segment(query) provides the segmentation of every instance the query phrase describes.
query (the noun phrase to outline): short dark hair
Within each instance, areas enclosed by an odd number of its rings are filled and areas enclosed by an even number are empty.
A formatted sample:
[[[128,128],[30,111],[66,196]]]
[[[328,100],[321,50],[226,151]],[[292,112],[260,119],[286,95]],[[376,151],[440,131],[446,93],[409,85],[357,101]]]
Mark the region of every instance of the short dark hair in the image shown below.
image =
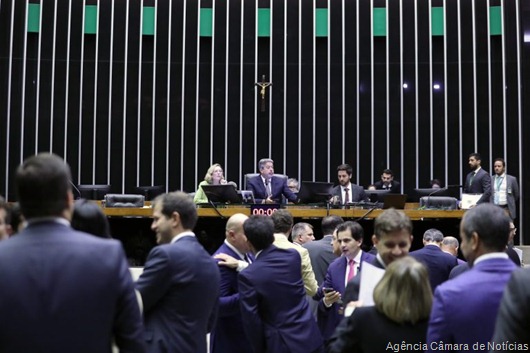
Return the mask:
[[[249,241],[257,252],[264,249],[271,245],[274,241],[274,224],[271,218],[266,216],[256,215],[251,215],[243,224],[243,229],[248,241]]]
[[[344,221],[342,217],[334,215],[330,215],[332,216],[327,216],[322,219],[321,226],[324,237],[326,235],[331,235],[338,225],[339,225],[345,222]]]
[[[509,238],[510,228],[510,219],[506,214],[502,208],[490,203],[482,203],[466,211],[462,220],[462,228],[464,236],[468,239],[471,239],[473,232],[477,233],[485,248],[491,251],[496,251],[500,252],[504,251]]]
[[[293,218],[290,212],[284,209],[278,209],[269,217],[273,220],[274,228],[274,233],[280,233],[287,234],[291,229],[293,225]]]
[[[433,228],[426,230],[423,236],[424,241],[441,243],[443,241],[444,237],[443,233],[440,230]]]
[[[468,158],[471,158],[472,157],[479,161],[481,161],[481,155],[478,153],[474,152],[474,153],[469,154]]]
[[[153,207],[156,207],[159,203],[161,206],[161,213],[168,218],[176,211],[179,215],[184,229],[194,229],[198,219],[197,210],[192,198],[186,193],[178,191],[174,192],[168,193],[157,196],[153,202]]]
[[[392,176],[394,175],[392,170],[390,169],[384,169],[382,174],[390,174]]]
[[[72,216],[71,225],[74,229],[104,238],[111,238],[110,228],[108,220],[106,216],[98,205],[95,203],[84,199],[80,199],[75,202]]]
[[[348,164],[342,164],[337,167],[337,172],[340,171],[346,171],[347,174],[351,176],[353,172],[353,168]]]
[[[19,228],[19,226],[23,221],[22,215],[20,207],[20,205],[18,202],[16,203],[11,204],[10,209],[10,223],[13,234],[17,233]]]
[[[358,222],[350,221],[346,221],[338,226],[336,229],[337,229],[337,234],[344,231],[349,230],[351,233],[353,239],[357,241],[359,241],[363,239],[364,235],[364,231],[362,227]]]
[[[47,153],[41,153],[28,158],[18,167],[15,178],[15,187],[22,213],[27,220],[38,217],[61,216],[64,210],[69,207],[68,195],[71,191],[70,181],[71,177],[69,166],[58,155]]]
[[[412,234],[412,224],[409,217],[403,212],[401,212],[393,208],[391,208],[384,211],[375,219],[374,224],[374,233],[376,238],[380,239],[383,234],[387,234],[405,229],[409,231],[410,234]]]
[[[507,166],[506,165],[505,160],[502,158],[495,158],[493,162],[494,163],[498,161],[502,163],[503,167]]]

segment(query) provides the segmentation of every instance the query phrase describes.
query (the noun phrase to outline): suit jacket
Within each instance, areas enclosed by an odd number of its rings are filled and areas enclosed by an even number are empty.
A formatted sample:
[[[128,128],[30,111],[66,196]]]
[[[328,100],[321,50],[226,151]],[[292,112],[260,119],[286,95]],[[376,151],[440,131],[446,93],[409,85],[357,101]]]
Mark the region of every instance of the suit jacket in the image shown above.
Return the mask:
[[[333,252],[332,239],[332,235],[325,235],[322,239],[308,242],[303,245],[308,251],[313,271],[317,282],[319,286],[323,283],[329,266],[337,257]]]
[[[481,167],[476,173],[473,179],[473,181],[470,186],[471,177],[475,171],[473,171],[467,174],[466,179],[463,190],[464,193],[477,194],[483,194],[477,203],[489,202],[491,197],[491,176]]]
[[[342,319],[343,317],[343,313],[339,312],[344,305],[343,304],[335,303],[329,308],[324,305],[322,298],[324,297],[323,288],[332,288],[342,294],[345,292],[345,287],[346,269],[348,265],[348,261],[346,257],[342,256],[330,264],[324,282],[317,292],[317,299],[319,299],[317,318],[319,328],[325,341],[329,339]],[[358,267],[360,272],[363,262],[367,261],[369,262],[373,260],[374,256],[365,252],[361,252],[361,262]]]
[[[237,353],[248,353],[249,342],[244,332],[239,301],[238,274],[236,270],[223,266],[219,266],[220,276],[219,310],[217,322],[210,336],[210,352],[215,353],[222,353],[226,352]],[[224,243],[220,247],[214,254],[224,253],[233,257],[239,260],[239,255]]]
[[[369,201],[369,197],[366,194],[363,187],[360,186],[352,183],[350,183],[350,186],[351,190],[349,190],[349,196],[350,202]],[[332,190],[331,195],[333,197],[337,195],[340,201],[340,204],[344,204],[344,200],[342,198],[342,192],[341,185],[336,185]]]
[[[0,243],[0,282],[3,288],[0,292],[0,351],[4,353],[17,352],[106,352],[111,353],[111,342],[114,336],[117,345],[123,352],[145,352],[142,320],[132,280],[121,244],[116,240],[103,239],[74,230],[66,224],[51,220],[29,223],[27,228],[14,237]]]
[[[508,283],[503,295],[499,309],[492,341],[497,343],[504,342],[526,344],[526,347],[520,348],[515,348],[521,351],[526,350],[530,347],[530,320],[530,269],[524,269],[513,272],[512,276]],[[493,350],[490,352],[507,352],[506,348],[505,349]]]
[[[244,324],[244,329],[251,345],[247,351],[257,353],[307,353],[315,351],[322,346],[322,340],[315,321],[311,313],[306,299],[302,280],[300,275],[301,271],[300,257],[298,253],[292,249],[280,249],[272,245],[262,251],[249,267],[239,273],[239,286],[241,310]]]
[[[271,185],[271,189],[272,199],[281,204],[282,198],[282,194],[289,202],[296,202],[299,198],[288,188],[286,179],[275,176],[273,176],[270,181]],[[247,188],[253,192],[256,203],[260,203],[267,198],[267,192],[260,174],[256,176],[248,179]]]
[[[309,296],[314,296],[317,292],[318,286],[311,264],[308,251],[303,247],[299,245],[291,243],[284,234],[274,234],[275,239],[273,244],[277,247],[283,249],[294,249],[300,254],[301,262],[301,272],[304,285],[306,291]]]
[[[428,348],[430,352],[432,342],[439,342],[455,344],[467,344],[471,350],[474,343],[486,344],[492,339],[496,317],[503,292],[512,273],[517,268],[511,260],[503,258],[492,258],[478,262],[469,270],[455,278],[442,284],[436,289],[430,319],[427,337]]]
[[[206,335],[211,329],[215,321],[219,295],[220,276],[217,264],[204,249],[194,236],[184,236],[173,243],[158,246],[152,249],[146,261],[144,270],[137,283],[137,288],[142,296],[146,329],[146,339],[149,352],[165,352],[194,353],[207,351],[206,340]]]
[[[384,353],[388,352],[388,343],[399,344],[405,342],[408,344],[415,344],[419,347],[425,342],[428,320],[424,320],[414,324],[399,324],[391,320],[383,314],[378,311],[374,306],[356,308],[352,315],[343,319],[329,342],[328,352],[333,353],[347,353],[354,352],[377,353]]]
[[[401,186],[399,181],[394,180],[391,182],[390,193],[402,194],[401,193]],[[375,181],[374,186],[375,186],[377,190],[385,190],[383,182],[381,180],[376,182]]]
[[[505,173],[506,183],[506,192],[507,204],[510,216],[512,220],[516,218],[516,203],[520,196],[518,183],[516,177],[506,174]],[[495,184],[495,173],[491,178],[491,185],[494,186]],[[494,202],[494,189],[491,193],[491,197],[490,202]]]
[[[359,274],[349,281],[345,289],[342,299],[345,305],[352,301],[357,301],[359,297],[360,281],[362,274],[362,270]],[[384,267],[378,260],[376,256],[371,260],[367,261],[372,265],[378,268],[384,269]]]
[[[427,267],[429,274],[429,279],[433,292],[438,285],[448,280],[451,271],[457,264],[457,258],[454,256],[442,251],[440,247],[436,245],[427,245],[420,249],[409,253],[410,256],[421,262]]]

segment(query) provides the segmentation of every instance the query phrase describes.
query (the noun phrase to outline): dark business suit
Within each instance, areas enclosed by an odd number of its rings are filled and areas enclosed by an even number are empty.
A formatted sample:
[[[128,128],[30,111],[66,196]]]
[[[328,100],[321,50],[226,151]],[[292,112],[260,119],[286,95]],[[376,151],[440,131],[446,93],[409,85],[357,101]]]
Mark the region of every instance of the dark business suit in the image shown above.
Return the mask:
[[[418,345],[416,351],[422,351],[422,346],[425,342],[428,320],[424,320],[414,324],[399,324],[391,320],[373,306],[367,307],[357,307],[351,316],[343,319],[331,339],[328,346],[330,353],[349,353],[353,352],[376,353],[385,353],[391,351],[396,352],[393,345],[401,345],[402,342],[413,345]],[[392,349],[387,348],[389,343],[392,343]],[[401,349],[398,351],[413,351],[409,350]]]
[[[457,261],[456,257],[447,253],[443,252],[439,246],[431,244],[429,244],[418,250],[409,253],[409,255],[425,265],[427,267],[429,275],[429,279],[432,290],[434,291],[438,285],[448,280],[451,270],[457,265]]]
[[[439,342],[461,344],[467,344],[470,348],[475,343],[487,345],[492,337],[498,310],[503,292],[512,273],[517,268],[510,259],[503,258],[491,258],[476,263],[471,269],[453,279],[442,284],[436,289],[430,319],[427,337],[430,352],[432,342]]]
[[[390,185],[390,188],[386,187],[382,181],[381,180],[374,183],[374,185],[377,190],[386,190],[390,189],[390,193],[401,194],[401,186],[399,181],[393,180]]]
[[[513,220],[516,218],[516,203],[519,198],[519,188],[517,180],[515,177],[507,174],[505,174],[506,182],[506,199],[507,203],[506,205],[508,209],[510,218]],[[491,201],[493,204],[495,195],[496,181],[496,175],[494,174],[491,179],[491,184],[493,189],[491,193]]]
[[[529,347],[530,343],[530,268],[514,271],[508,283],[503,295],[498,313],[492,341],[497,343],[506,342],[525,344]],[[492,350],[492,352],[505,352],[506,349]],[[524,350],[519,348],[517,350]]]
[[[302,245],[308,250],[311,263],[315,277],[319,286],[323,283],[329,266],[337,257],[333,252],[332,240],[333,236],[331,235],[325,235],[322,239],[309,242]]]
[[[271,245],[260,253],[249,267],[239,273],[239,288],[241,309],[244,325],[244,329],[248,337],[250,345],[248,352],[261,353],[302,353],[319,352],[322,348],[322,339],[314,318],[310,311],[305,295],[305,291],[301,276],[301,264],[300,255],[293,249],[279,249]]]
[[[477,204],[486,202],[490,202],[491,194],[491,176],[483,169],[481,168],[477,171],[473,171],[467,174],[466,179],[463,190],[464,193],[475,194],[482,194],[481,198],[478,200]],[[471,182],[472,176],[475,174],[473,178],[472,183]]]
[[[111,342],[113,338],[122,352],[144,352],[143,329],[139,307],[134,291],[134,286],[121,244],[117,240],[103,239],[76,231],[64,223],[52,220],[47,220],[30,224],[15,237],[0,242],[0,282],[2,286],[0,293],[0,351],[4,353],[37,352],[87,352],[111,352]]]
[[[359,296],[360,282],[362,274],[362,270],[359,274],[349,281],[345,289],[342,299],[345,305],[352,301],[357,301]],[[380,269],[386,269],[378,260],[376,256],[371,260],[367,262]]]
[[[343,295],[345,290],[346,270],[348,266],[348,260],[346,257],[342,256],[330,264],[324,282],[318,291],[317,296],[319,300],[317,319],[319,328],[325,341],[329,339],[344,316],[340,309],[345,306],[336,302],[329,308],[324,305],[322,298],[324,297],[323,288],[331,288]],[[362,264],[366,261],[371,262],[374,258],[374,256],[365,252],[361,252],[361,263],[357,265],[358,271],[362,270]]]
[[[219,266],[220,276],[219,310],[217,322],[210,336],[210,353],[223,353],[227,352],[236,353],[248,353],[249,343],[243,329],[239,299],[238,280],[238,274],[236,270],[225,266]],[[239,260],[240,256],[224,243],[220,247],[214,254],[214,256],[221,253],[229,255]]]
[[[281,203],[282,199],[282,194],[289,202],[296,202],[298,198],[287,186],[287,179],[275,176],[270,179],[271,187],[271,199],[277,202],[277,203]],[[262,178],[261,175],[256,175],[258,176],[253,177],[248,180],[247,187],[249,190],[253,191],[256,203],[260,203],[267,198],[267,191]]]
[[[364,190],[361,186],[351,183],[349,188],[352,189],[348,191],[349,195],[349,202],[369,201],[369,197],[366,194]],[[340,204],[344,204],[344,200],[342,198],[342,189],[341,185],[337,185],[332,189],[331,196],[333,197],[337,196],[340,201]]]
[[[214,323],[217,310],[220,276],[217,264],[204,249],[194,236],[184,236],[173,243],[157,246],[150,253],[147,259],[144,270],[137,283],[137,288],[142,296],[146,329],[146,338],[149,353],[168,352],[191,353],[207,352],[206,335],[211,329]]]

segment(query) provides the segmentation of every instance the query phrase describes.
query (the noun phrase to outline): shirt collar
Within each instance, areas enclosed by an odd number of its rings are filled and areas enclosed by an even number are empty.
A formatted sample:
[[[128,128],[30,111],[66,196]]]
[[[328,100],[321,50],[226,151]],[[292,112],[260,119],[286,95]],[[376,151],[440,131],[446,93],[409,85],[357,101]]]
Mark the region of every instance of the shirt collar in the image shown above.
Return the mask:
[[[189,231],[185,231],[177,235],[171,240],[170,244],[172,244],[179,240],[180,239],[187,236],[193,236],[194,238],[195,234],[193,232]]]
[[[482,261],[488,260],[491,259],[507,259],[509,258],[507,254],[503,252],[492,252],[494,253],[490,253],[484,254],[480,256],[474,261],[473,266]]]
[[[243,253],[242,253],[236,248],[225,239],[224,242],[228,247],[232,250],[243,260],[245,256]]]
[[[27,221],[27,225],[32,225],[45,222],[52,222],[61,224],[66,226],[70,226],[70,222],[66,219],[61,217],[35,217],[37,218],[32,218]]]

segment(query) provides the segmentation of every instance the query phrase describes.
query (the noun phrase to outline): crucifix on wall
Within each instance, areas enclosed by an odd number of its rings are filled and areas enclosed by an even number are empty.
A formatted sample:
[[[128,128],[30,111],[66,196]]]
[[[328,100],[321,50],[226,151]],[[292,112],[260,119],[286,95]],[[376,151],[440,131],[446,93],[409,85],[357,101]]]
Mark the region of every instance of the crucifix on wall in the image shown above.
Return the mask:
[[[260,82],[256,82],[255,85],[256,86],[260,87],[260,89],[259,93],[261,97],[261,112],[265,112],[265,100],[267,89],[268,87],[272,86],[272,82],[267,82],[266,79],[266,75],[262,75],[262,79]]]

